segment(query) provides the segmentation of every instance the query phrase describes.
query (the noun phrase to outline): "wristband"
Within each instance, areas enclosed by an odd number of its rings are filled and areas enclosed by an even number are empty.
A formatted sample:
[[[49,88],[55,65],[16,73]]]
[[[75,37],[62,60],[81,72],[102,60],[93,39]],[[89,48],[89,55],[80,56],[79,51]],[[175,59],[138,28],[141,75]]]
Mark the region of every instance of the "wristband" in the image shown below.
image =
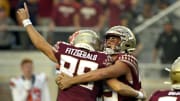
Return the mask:
[[[139,95],[135,98],[141,99],[145,98],[144,97],[143,93],[139,91],[137,92],[138,94]]]
[[[28,26],[29,25],[33,23],[29,20],[31,19],[26,19],[22,21],[24,27]]]

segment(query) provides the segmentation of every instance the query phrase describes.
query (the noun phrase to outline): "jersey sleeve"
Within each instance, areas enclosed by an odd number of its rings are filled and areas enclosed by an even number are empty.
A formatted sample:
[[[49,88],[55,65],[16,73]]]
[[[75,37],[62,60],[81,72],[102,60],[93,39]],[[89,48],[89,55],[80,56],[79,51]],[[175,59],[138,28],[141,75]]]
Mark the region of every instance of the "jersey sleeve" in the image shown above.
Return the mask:
[[[157,98],[157,93],[158,95],[159,91],[157,91],[153,93],[150,97],[149,101],[155,101],[159,98]]]
[[[119,55],[119,56],[118,60],[121,61],[134,68],[137,68],[138,66],[137,60],[133,55],[127,54],[122,54],[124,55]]]
[[[60,61],[59,63],[60,59],[60,47],[62,42],[60,41],[58,41],[52,48],[55,56],[58,61],[58,64],[60,64]]]

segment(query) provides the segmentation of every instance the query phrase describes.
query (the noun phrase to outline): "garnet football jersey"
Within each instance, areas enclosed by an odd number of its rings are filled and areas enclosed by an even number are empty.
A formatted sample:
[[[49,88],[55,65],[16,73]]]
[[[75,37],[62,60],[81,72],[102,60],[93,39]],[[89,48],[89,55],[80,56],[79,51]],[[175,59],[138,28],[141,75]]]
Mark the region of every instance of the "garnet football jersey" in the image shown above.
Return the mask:
[[[96,70],[102,67],[105,67],[108,62],[108,57],[106,54],[98,52],[93,51],[85,50],[78,48],[66,43],[62,42],[58,42],[55,46],[55,55],[60,65],[60,71],[58,72],[62,72],[72,77],[74,76],[83,74],[93,70]],[[87,83],[76,85],[71,87],[71,88],[61,91],[58,96],[58,101],[96,101],[96,98],[99,92],[100,84],[99,82],[87,82]]]
[[[132,77],[132,82],[129,82],[124,75],[117,78],[117,79],[125,84],[126,84],[133,88],[137,90],[140,90],[141,88],[141,82],[139,78],[139,73],[137,59],[133,56],[129,54],[120,53],[118,56],[118,60],[120,60],[122,62],[126,63],[131,71]],[[122,96],[113,91],[108,87],[106,86],[104,90],[104,94],[103,99],[104,97],[104,101],[136,101],[137,99],[132,97],[128,97]]]
[[[151,97],[149,101],[180,101],[180,89],[179,91],[169,90],[166,90],[162,91],[156,91]]]

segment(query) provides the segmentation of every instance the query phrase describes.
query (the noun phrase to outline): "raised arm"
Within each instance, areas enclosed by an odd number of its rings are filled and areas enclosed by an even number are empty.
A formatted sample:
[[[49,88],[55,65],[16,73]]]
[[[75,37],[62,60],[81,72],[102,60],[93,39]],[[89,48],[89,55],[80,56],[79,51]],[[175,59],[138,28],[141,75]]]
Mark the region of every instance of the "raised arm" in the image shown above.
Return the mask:
[[[31,21],[29,19],[29,14],[27,5],[24,2],[24,8],[18,9],[17,13],[18,17],[26,29],[26,31],[27,31],[30,38],[35,47],[41,51],[47,56],[48,56],[48,58],[57,63],[57,59],[55,57],[55,55],[54,55],[52,46],[43,38],[39,32],[35,29],[31,23]]]
[[[112,79],[106,80],[107,85],[116,92],[120,95],[124,96],[128,96],[133,97],[140,99],[145,99],[146,97],[145,93],[144,95],[143,92],[139,91],[138,91],[127,85],[114,78]]]

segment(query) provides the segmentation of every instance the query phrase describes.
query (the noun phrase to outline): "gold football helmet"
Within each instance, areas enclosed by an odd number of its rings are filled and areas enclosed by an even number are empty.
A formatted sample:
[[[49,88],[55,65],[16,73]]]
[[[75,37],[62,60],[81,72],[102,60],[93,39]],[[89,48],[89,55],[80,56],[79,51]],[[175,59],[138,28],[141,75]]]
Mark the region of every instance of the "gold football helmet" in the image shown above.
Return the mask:
[[[69,37],[70,44],[74,45],[76,47],[82,48],[93,51],[99,51],[100,49],[100,41],[99,37],[96,32],[95,32],[91,30],[80,30],[76,32]]]
[[[172,65],[170,75],[171,80],[172,84],[172,88],[175,89],[180,89],[180,57],[178,57],[174,62]]]
[[[135,36],[130,29],[124,26],[115,26],[111,28],[107,31],[105,37],[106,35],[106,39],[108,36],[114,35],[112,36],[119,36],[121,40],[121,41],[118,46],[117,46],[115,50],[113,50],[113,52],[112,51],[112,50],[106,47],[106,44],[105,47],[105,52],[106,50],[109,51],[111,53],[119,52],[124,52],[128,53],[126,52],[130,53],[133,52],[136,48],[136,40]]]

